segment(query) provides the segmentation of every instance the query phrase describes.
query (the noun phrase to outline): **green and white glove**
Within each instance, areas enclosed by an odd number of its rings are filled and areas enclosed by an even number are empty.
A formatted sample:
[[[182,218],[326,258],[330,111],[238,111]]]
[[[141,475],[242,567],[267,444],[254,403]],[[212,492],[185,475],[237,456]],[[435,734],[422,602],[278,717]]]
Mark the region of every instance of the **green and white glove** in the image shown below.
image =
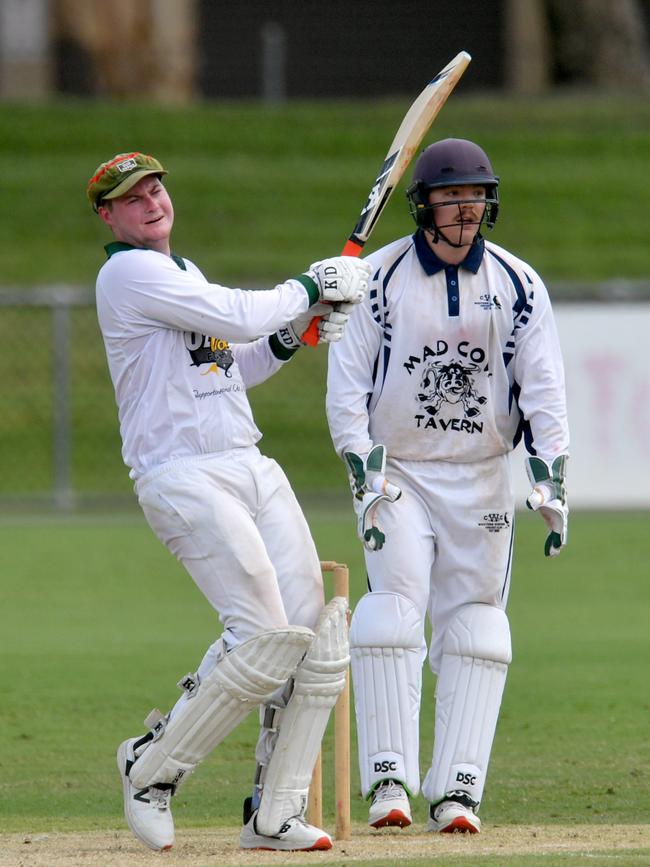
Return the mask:
[[[357,518],[357,533],[367,550],[372,551],[381,549],[385,542],[385,535],[377,521],[377,510],[382,501],[395,502],[401,495],[401,489],[387,480],[385,476],[386,451],[384,446],[379,444],[374,446],[365,458],[353,452],[345,452],[343,456],[349,471],[348,477],[353,498],[353,504]]]
[[[526,457],[526,470],[533,489],[526,502],[529,509],[539,512],[550,531],[545,543],[544,551],[546,556],[557,556],[566,544],[568,536],[568,517],[569,511],[566,499],[565,478],[567,455],[561,455],[554,459],[552,464],[538,457]]]

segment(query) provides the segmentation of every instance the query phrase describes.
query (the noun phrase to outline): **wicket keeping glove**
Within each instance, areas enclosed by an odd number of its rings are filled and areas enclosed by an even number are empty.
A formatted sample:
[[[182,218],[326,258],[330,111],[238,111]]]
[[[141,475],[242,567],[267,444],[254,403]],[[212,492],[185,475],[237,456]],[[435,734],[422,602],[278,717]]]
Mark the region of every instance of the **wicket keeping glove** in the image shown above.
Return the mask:
[[[538,457],[526,457],[526,470],[533,489],[526,502],[529,509],[539,512],[550,531],[545,543],[544,551],[546,556],[557,556],[566,544],[568,535],[568,506],[566,501],[565,474],[567,455],[561,455],[554,459],[552,464]]]
[[[353,452],[345,452],[343,456],[349,471],[348,477],[353,497],[353,504],[357,518],[357,533],[367,550],[372,551],[381,549],[385,542],[385,535],[377,521],[377,509],[382,501],[395,502],[401,495],[401,489],[387,480],[385,476],[386,452],[384,445],[375,445],[365,458]]]

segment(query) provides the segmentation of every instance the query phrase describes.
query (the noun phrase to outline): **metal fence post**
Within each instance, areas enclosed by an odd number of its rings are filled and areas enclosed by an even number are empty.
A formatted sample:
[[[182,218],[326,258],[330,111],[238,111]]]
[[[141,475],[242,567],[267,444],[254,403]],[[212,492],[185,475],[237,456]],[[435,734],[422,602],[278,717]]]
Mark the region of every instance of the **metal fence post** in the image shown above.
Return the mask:
[[[71,413],[70,364],[71,315],[70,300],[60,293],[54,296],[52,303],[52,345],[53,368],[52,374],[53,402],[53,445],[54,501],[57,508],[64,510],[71,509],[75,503],[71,477],[72,435]]]

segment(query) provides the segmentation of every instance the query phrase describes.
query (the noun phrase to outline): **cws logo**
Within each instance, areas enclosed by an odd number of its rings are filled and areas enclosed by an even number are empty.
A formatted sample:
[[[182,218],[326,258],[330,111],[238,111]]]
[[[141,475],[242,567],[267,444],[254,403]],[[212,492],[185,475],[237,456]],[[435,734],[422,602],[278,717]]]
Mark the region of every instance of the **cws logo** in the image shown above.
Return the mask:
[[[230,369],[234,362],[232,352],[229,347],[229,343],[225,340],[198,334],[194,332],[185,332],[184,337],[185,345],[190,355],[192,366],[200,367],[205,364],[209,365],[207,370],[201,372],[201,376],[213,373],[219,374],[219,369],[223,370],[226,377],[231,378]]]
[[[478,526],[486,529],[490,533],[497,533],[504,529],[510,528],[511,522],[507,513],[491,512],[484,515],[482,521],[478,521]]]
[[[471,347],[468,341],[460,341],[451,354],[448,342],[441,339],[436,342],[435,348],[425,346],[420,356],[410,355],[408,361],[402,364],[411,377],[416,374],[418,382],[415,397],[417,404],[427,414],[417,413],[414,417],[417,428],[430,428],[474,434],[483,432],[483,421],[474,421],[481,413],[481,409],[487,402],[487,398],[479,393],[474,381],[477,374],[485,373],[489,375],[485,351],[479,347]]]
[[[495,308],[501,311],[502,307],[497,295],[491,296],[488,294],[481,294],[478,301],[475,301],[474,304],[484,310],[490,310]]]

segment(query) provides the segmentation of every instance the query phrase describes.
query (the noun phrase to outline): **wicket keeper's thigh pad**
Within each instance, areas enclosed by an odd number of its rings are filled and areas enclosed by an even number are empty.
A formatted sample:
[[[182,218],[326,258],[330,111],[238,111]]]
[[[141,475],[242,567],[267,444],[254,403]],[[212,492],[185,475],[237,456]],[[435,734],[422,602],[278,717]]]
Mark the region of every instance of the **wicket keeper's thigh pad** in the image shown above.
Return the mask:
[[[462,606],[450,623],[443,640],[443,651],[436,691],[435,735],[432,765],[423,784],[423,794],[430,803],[437,803],[450,791],[464,791],[478,804],[481,800],[508,667],[511,660],[511,644],[508,617],[502,609],[485,604],[474,603]]]
[[[315,636],[294,677],[294,689],[285,709],[276,711],[278,735],[270,760],[261,780],[263,787],[256,823],[258,833],[271,836],[276,834],[286,819],[303,813],[307,803],[309,785],[331,710],[345,685],[349,656],[347,620],[347,600],[336,596],[324,608],[315,627]]]
[[[359,602],[352,618],[350,634],[351,661],[357,725],[361,786],[363,796],[367,797],[381,780],[395,779],[401,782],[412,796],[419,792],[419,715],[423,653],[423,624],[417,609],[409,599],[398,594],[386,592],[367,593]]]
[[[237,646],[224,656],[196,687],[133,765],[128,775],[134,786],[144,788],[159,782],[178,781],[189,772],[248,715],[250,711],[266,700],[291,677],[313,638],[313,631],[300,627],[286,627],[263,632]]]

